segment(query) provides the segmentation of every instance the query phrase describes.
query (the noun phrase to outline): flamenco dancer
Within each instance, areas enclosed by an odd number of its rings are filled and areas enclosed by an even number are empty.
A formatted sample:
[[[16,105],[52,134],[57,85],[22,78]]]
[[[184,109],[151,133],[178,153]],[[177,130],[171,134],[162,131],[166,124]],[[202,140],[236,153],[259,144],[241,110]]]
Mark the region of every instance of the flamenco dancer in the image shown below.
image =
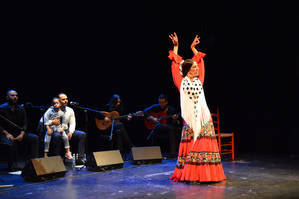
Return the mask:
[[[181,56],[178,55],[178,38],[176,33],[168,35],[173,43],[173,50],[169,50],[169,59],[172,60],[171,70],[174,83],[180,92],[181,110],[181,114],[184,121],[182,132],[177,163],[173,174],[170,179],[176,182],[188,182],[192,183],[209,182],[218,182],[226,179],[223,169],[219,152],[213,124],[210,112],[205,99],[203,87],[205,70],[203,57],[207,54],[197,51],[196,46],[200,41],[197,34],[191,45],[191,49],[194,55],[192,59],[183,60]]]

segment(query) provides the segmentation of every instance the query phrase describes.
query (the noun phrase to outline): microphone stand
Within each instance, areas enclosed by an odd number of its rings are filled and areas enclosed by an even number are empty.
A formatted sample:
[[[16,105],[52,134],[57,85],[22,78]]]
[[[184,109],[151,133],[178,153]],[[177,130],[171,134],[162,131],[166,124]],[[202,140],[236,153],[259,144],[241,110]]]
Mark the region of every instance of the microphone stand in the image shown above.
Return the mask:
[[[39,108],[41,116],[42,116],[42,124],[40,124],[40,120],[39,122],[39,126],[40,125],[42,125],[41,132],[38,132],[42,134],[40,135],[39,135],[42,140],[44,140],[43,136],[44,137],[46,133],[45,121],[44,117],[45,119],[45,114],[44,110],[45,110],[50,107],[47,107],[40,106],[35,108]],[[41,151],[41,148],[40,149]]]
[[[115,118],[113,118],[112,123],[110,134],[109,139],[109,141],[112,141],[113,132],[114,126]]]
[[[84,111],[85,121],[85,132],[88,132],[88,121],[89,123],[88,118],[88,111],[95,112],[100,114],[104,114],[106,112],[96,110],[94,109],[89,108],[80,106],[77,104],[69,104],[72,106],[75,108],[76,108],[80,109]],[[88,149],[88,139],[86,139],[85,147]],[[83,167],[80,169],[79,169],[80,171]]]
[[[36,131],[38,134],[38,136],[41,142],[43,143],[44,138],[43,137],[45,136],[46,130],[45,126],[44,111],[48,109],[49,108],[51,107],[47,106],[36,106],[31,104],[33,103],[29,102],[27,103],[25,103],[24,107],[29,110],[34,109],[39,109],[40,114],[42,119],[42,121],[39,120],[38,123],[36,130]],[[43,146],[41,144],[39,148],[39,153],[43,151],[41,147]]]
[[[87,111],[95,112],[100,114],[104,114],[106,112],[102,111],[99,111],[94,109],[83,107],[76,105],[71,105],[75,108],[77,108]]]
[[[100,111],[93,109],[85,107],[80,106],[75,104],[71,105],[75,108],[78,108],[84,111],[85,115],[84,113],[85,117],[85,130],[87,133],[88,129],[88,114],[87,116],[88,111],[95,112],[100,114],[104,114],[105,113],[104,111]]]

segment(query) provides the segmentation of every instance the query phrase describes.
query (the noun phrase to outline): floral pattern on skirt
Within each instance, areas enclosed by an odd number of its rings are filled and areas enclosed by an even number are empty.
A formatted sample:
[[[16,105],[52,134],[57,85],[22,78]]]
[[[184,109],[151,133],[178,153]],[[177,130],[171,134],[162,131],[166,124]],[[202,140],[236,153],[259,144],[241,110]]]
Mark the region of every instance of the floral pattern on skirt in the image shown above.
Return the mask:
[[[183,127],[178,157],[177,164],[174,172],[170,180],[177,181],[186,181],[190,182],[194,181],[199,182],[216,182],[221,181],[226,179],[222,166],[216,137],[214,127],[212,121],[208,121],[202,128],[198,137],[194,142],[193,138],[194,134],[192,129],[187,125]]]

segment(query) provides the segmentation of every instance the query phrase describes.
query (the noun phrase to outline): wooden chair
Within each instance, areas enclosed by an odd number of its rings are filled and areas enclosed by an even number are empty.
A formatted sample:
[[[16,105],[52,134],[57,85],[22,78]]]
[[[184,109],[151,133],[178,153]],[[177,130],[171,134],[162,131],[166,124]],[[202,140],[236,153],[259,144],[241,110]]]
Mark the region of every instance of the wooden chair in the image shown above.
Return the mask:
[[[220,119],[219,108],[217,108],[217,112],[215,113],[211,113],[211,114],[213,121],[215,131],[218,141],[219,152],[221,157],[223,156],[221,155],[231,154],[232,160],[234,160],[234,134],[233,132],[229,133],[223,133],[220,129]]]

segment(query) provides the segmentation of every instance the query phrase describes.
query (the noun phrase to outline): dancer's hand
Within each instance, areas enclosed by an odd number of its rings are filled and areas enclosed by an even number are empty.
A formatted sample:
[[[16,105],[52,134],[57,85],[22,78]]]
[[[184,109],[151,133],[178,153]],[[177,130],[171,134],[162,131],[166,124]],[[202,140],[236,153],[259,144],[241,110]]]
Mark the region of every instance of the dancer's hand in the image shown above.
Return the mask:
[[[191,45],[191,49],[196,48],[194,47],[200,43],[200,37],[197,35],[196,35]]]
[[[198,52],[196,48],[195,49],[196,45],[198,45],[200,43],[200,39],[199,41],[200,37],[197,35],[196,35],[191,45],[191,49],[194,55],[196,55]]]
[[[176,54],[178,54],[178,38],[176,33],[174,31],[174,33],[169,35],[169,37],[171,40],[174,46],[173,48],[173,52]]]
[[[169,35],[170,40],[171,39],[174,46],[178,46],[178,38],[175,32],[174,33]]]

